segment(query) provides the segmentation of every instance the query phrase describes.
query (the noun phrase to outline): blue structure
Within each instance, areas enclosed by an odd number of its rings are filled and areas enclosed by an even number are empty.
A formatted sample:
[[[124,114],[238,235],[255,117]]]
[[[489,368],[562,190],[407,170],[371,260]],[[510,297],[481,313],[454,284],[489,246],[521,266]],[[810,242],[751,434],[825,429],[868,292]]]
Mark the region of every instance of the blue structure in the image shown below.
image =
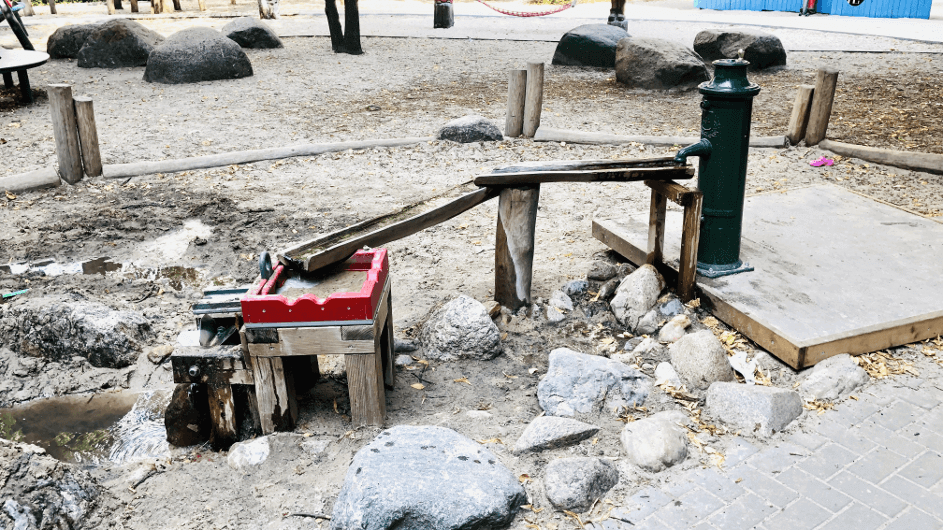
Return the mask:
[[[844,0],[817,0],[815,10],[819,13],[847,16],[857,16],[875,18],[919,18],[928,19],[930,14],[932,0],[865,0],[855,7]],[[772,11],[790,11],[798,13],[807,0],[694,0],[694,6],[703,9],[730,10]]]

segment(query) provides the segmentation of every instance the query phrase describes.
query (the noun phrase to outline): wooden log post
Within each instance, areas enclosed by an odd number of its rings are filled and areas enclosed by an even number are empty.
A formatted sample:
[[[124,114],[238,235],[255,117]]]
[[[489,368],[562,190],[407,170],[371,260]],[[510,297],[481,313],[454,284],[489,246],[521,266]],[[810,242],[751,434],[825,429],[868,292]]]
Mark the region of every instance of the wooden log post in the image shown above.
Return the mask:
[[[818,70],[811,106],[809,120],[805,137],[806,146],[814,146],[825,138],[833,103],[837,80],[839,74],[838,70],[831,68],[823,68]]]
[[[139,7],[138,0],[130,0],[131,7],[131,11],[134,13],[138,13],[139,11]]]
[[[805,138],[814,90],[814,85],[800,85],[797,91],[796,97],[790,118],[786,136],[791,145],[796,145]]]
[[[22,11],[23,16],[34,16],[35,12],[33,8],[31,0],[24,0],[24,7]]]
[[[48,0],[48,4],[50,9],[50,13],[54,15],[57,14],[56,3],[55,5],[55,0]]]
[[[513,311],[532,302],[531,289],[536,219],[539,196],[539,185],[516,188],[505,188],[500,191],[496,235],[495,264],[495,301]]]
[[[379,352],[367,354],[345,354],[345,365],[347,373],[352,422],[355,426],[372,425],[383,425],[386,416],[385,401],[384,370]]]
[[[454,24],[454,15],[453,6],[451,1],[440,2],[436,1],[434,5],[434,29],[443,28],[451,28]]]
[[[207,384],[209,409],[211,424],[210,444],[215,450],[225,450],[238,440],[238,435],[232,387],[228,384]]]
[[[263,434],[270,434],[277,431],[288,431],[294,428],[294,424],[297,417],[297,404],[294,398],[291,386],[286,378],[291,378],[291,374],[285,372],[281,357],[260,357],[252,355],[252,364],[259,415]]]
[[[75,184],[83,178],[82,165],[75,112],[71,86],[64,84],[54,84],[48,86],[48,94],[52,116],[53,127],[60,177],[70,184]]]
[[[698,190],[693,190],[688,198],[688,204],[684,204],[684,213],[682,233],[681,252],[679,263],[679,275],[677,287],[678,295],[683,303],[687,303],[695,298],[695,289],[697,258],[700,232],[700,221],[702,212],[703,194]]]
[[[523,135],[528,138],[533,138],[540,124],[540,120],[542,104],[544,73],[544,63],[527,63],[526,88],[523,124]]]
[[[205,0],[198,0],[198,3],[199,9],[201,12],[205,12],[207,8],[206,9],[206,5]]]
[[[173,0],[173,4],[175,12],[176,11],[182,11],[182,7],[181,2],[180,0]]]
[[[665,195],[652,188],[651,198],[649,227],[646,264],[657,265],[663,261],[663,255],[667,199]]]
[[[102,176],[102,165],[92,99],[84,96],[74,97],[75,110],[83,164],[85,174],[91,177]]]
[[[113,2],[111,1],[113,0],[105,0],[105,3],[107,11],[109,15],[115,15],[116,13],[115,7]]]
[[[512,70],[509,74],[507,111],[504,135],[508,137],[519,137],[523,131],[524,112],[527,76],[527,70]]]

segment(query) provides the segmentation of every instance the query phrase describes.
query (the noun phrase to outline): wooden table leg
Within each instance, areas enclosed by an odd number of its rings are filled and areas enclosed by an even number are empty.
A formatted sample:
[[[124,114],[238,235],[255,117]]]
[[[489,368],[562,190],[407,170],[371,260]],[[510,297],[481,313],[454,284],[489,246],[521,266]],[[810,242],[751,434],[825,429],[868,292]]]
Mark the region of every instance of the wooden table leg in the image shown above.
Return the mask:
[[[650,212],[647,254],[646,264],[655,265],[660,264],[663,260],[663,253],[664,241],[667,198],[666,196],[653,189],[652,191]]]
[[[495,300],[503,306],[513,311],[532,302],[531,291],[536,219],[539,196],[539,185],[527,187],[502,189],[500,193],[496,234],[495,265]]]
[[[395,386],[394,346],[392,307],[392,298],[390,293],[387,303],[387,314],[386,321],[380,341],[381,357],[386,388],[392,390]]]
[[[2,74],[3,78],[4,84],[6,88],[12,88],[14,85],[12,75],[10,72],[5,72]]]
[[[261,426],[263,434],[270,434],[277,431],[286,431],[294,428],[294,422],[297,417],[297,406],[287,380],[290,375],[285,373],[283,366],[282,359],[278,357],[262,357],[252,356],[252,363],[256,396]]]
[[[699,191],[691,194],[689,203],[685,205],[682,233],[681,251],[677,289],[678,295],[682,302],[691,301],[695,296],[695,284],[700,228],[700,221],[702,210],[703,194]]]
[[[352,422],[354,426],[371,425],[382,425],[385,418],[385,392],[380,351],[373,354],[345,354],[345,359],[351,408]]]
[[[235,412],[235,406],[233,398],[232,387],[228,384],[208,384],[208,399],[211,423],[211,432],[210,443],[216,450],[227,449],[238,440]]]
[[[24,102],[28,104],[32,104],[34,102],[28,77],[27,71],[26,69],[17,71],[21,93]]]

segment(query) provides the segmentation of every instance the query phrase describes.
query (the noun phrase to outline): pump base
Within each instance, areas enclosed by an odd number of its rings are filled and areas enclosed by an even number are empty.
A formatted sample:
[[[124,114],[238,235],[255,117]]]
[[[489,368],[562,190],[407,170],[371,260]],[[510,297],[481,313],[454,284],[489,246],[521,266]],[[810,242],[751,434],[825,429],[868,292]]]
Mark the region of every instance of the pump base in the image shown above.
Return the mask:
[[[745,272],[754,271],[755,269],[747,263],[743,262],[739,262],[739,264],[732,268],[717,269],[708,267],[709,268],[702,268],[702,264],[698,263],[696,271],[698,275],[708,278],[716,278]]]

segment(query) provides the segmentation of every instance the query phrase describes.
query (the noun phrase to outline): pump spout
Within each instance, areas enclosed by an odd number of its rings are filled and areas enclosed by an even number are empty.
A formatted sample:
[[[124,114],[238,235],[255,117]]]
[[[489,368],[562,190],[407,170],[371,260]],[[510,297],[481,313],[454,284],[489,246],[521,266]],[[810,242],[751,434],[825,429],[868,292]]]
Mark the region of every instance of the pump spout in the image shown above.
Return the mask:
[[[712,152],[712,146],[709,140],[703,137],[699,142],[685,147],[678,151],[673,161],[677,164],[685,164],[689,156],[709,157]]]

